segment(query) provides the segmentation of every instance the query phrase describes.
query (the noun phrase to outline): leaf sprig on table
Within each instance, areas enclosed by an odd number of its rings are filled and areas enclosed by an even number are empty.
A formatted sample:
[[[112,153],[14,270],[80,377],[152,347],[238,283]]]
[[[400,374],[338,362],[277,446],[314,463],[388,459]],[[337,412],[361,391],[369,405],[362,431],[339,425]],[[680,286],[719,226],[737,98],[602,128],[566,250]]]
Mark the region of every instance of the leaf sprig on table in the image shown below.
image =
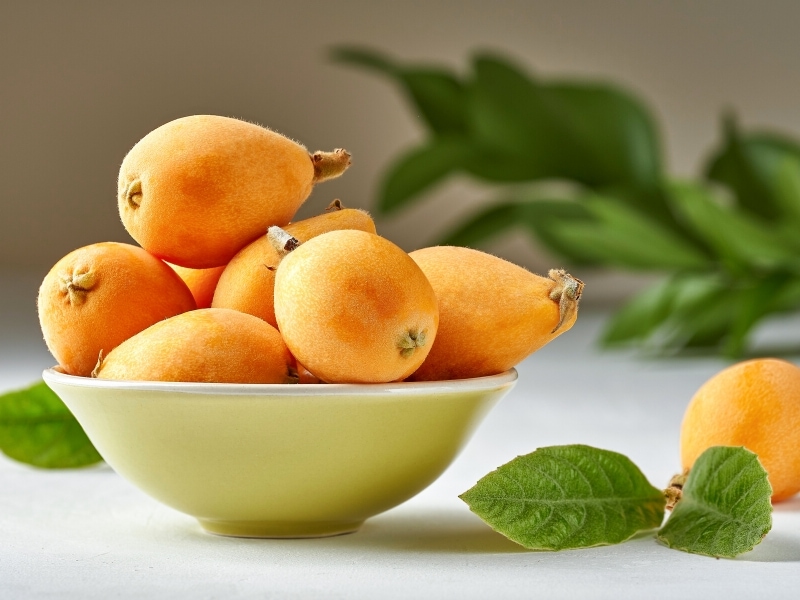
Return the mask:
[[[19,462],[43,468],[77,468],[97,463],[103,460],[75,418],[61,400],[44,382],[40,381],[23,390],[12,391],[0,395],[0,451]]]
[[[427,139],[398,158],[385,172],[377,204],[378,212],[388,217],[424,199],[426,193],[455,175],[465,175],[497,187],[496,197],[434,243],[479,246],[520,227],[571,265],[592,265],[663,274],[661,281],[632,299],[609,323],[601,341],[608,346],[631,345],[656,353],[670,353],[696,347],[738,357],[748,352],[753,328],[767,315],[800,310],[800,143],[786,135],[741,132],[732,116],[724,118],[723,139],[692,181],[673,181],[664,167],[657,124],[647,105],[630,92],[614,84],[576,80],[542,80],[500,55],[476,53],[466,74],[427,64],[400,64],[373,50],[342,47],[333,52],[336,61],[368,69],[391,79],[407,98],[427,131]],[[567,183],[568,191],[552,193],[553,181]]]
[[[460,496],[477,515],[495,530],[528,549],[541,550],[577,549],[623,542],[640,532],[659,528],[663,521],[667,494],[652,486],[637,467],[625,455],[584,445],[544,447],[515,459],[483,477],[475,486]],[[771,488],[766,473],[755,454],[741,447],[712,447],[699,457],[682,487],[681,496],[665,525],[658,531],[658,539],[670,547],[692,553],[731,558],[753,549],[771,529]]]

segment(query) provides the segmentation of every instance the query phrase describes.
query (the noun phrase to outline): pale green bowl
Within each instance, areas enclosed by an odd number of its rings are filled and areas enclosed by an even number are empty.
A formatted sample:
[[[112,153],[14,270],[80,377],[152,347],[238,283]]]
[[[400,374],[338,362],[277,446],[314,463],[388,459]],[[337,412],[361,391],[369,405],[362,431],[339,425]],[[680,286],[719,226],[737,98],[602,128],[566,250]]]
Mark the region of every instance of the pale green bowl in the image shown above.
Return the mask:
[[[518,376],[514,369],[495,376],[453,381],[357,385],[331,385],[219,384],[115,381],[69,376],[50,369],[43,372],[44,381],[64,400],[104,459],[115,471],[146,493],[173,508],[197,518],[206,531],[227,535],[253,537],[313,537],[356,531],[367,518],[398,505],[427,487],[450,465],[488,411],[512,388]]]

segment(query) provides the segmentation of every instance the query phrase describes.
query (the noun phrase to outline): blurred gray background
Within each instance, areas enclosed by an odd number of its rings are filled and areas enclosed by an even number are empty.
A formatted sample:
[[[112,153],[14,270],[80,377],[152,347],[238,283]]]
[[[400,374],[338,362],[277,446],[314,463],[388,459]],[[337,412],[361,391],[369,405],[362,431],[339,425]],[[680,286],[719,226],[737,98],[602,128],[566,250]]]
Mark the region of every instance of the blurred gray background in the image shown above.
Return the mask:
[[[718,140],[721,109],[735,107],[744,127],[765,126],[800,135],[800,45],[797,34],[800,5],[796,0],[540,0],[518,1],[218,1],[0,1],[0,204],[0,270],[25,272],[38,282],[58,258],[81,245],[107,240],[130,241],[118,218],[115,195],[118,167],[127,150],[148,131],[172,119],[194,113],[215,113],[259,122],[302,142],[311,150],[344,147],[353,153],[353,165],[344,178],[318,186],[299,215],[317,214],[336,196],[349,206],[372,208],[381,173],[400,152],[422,138],[423,130],[397,89],[387,80],[330,61],[329,49],[336,44],[357,44],[380,49],[401,60],[433,61],[464,70],[475,49],[500,50],[540,76],[578,76],[615,81],[638,93],[658,114],[670,171],[690,176]],[[378,222],[379,232],[409,250],[425,245],[492,195],[466,178],[452,180],[413,208]],[[497,242],[492,250],[538,272],[556,264],[522,233]],[[612,301],[636,284],[627,276],[583,274],[598,281],[585,302]]]

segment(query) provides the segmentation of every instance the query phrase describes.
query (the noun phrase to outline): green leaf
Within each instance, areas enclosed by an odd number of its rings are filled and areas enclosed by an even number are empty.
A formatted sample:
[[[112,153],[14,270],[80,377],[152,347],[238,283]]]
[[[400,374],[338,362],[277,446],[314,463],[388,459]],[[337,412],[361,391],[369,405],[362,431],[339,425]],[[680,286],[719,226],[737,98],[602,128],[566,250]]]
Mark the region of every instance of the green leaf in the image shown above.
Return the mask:
[[[475,177],[486,181],[498,183],[523,182],[540,179],[548,177],[539,164],[529,159],[523,154],[516,154],[505,149],[492,147],[479,140],[474,142],[474,153],[465,166],[466,171]]]
[[[739,131],[733,116],[728,115],[723,119],[724,137],[723,145],[711,158],[706,168],[706,176],[729,187],[735,194],[739,205],[751,213],[767,220],[781,220],[781,208],[776,185],[779,170],[788,157],[800,161],[800,144],[790,138],[767,133],[757,133],[744,135]]]
[[[772,227],[751,216],[747,216],[730,207],[725,207],[714,201],[708,191],[699,185],[686,183],[677,183],[670,186],[670,199],[675,209],[688,225],[736,269],[744,270],[785,268],[796,272],[800,271],[800,256],[785,244]]]
[[[794,280],[785,273],[774,273],[762,279],[755,280],[738,290],[735,299],[736,309],[723,350],[725,355],[734,358],[739,358],[743,355],[746,348],[749,335],[757,323],[770,313],[778,311],[780,307],[778,303],[784,289],[790,286]]]
[[[550,234],[552,224],[560,222],[578,222],[590,220],[590,214],[581,203],[563,200],[547,200],[539,199],[531,201],[505,200],[476,213],[447,233],[438,243],[442,245],[455,245],[473,247],[479,246],[490,240],[498,237],[509,230],[519,227],[524,227],[537,239],[550,249],[576,264],[586,264],[591,262],[593,257],[582,254],[569,246],[560,243],[560,239]]]
[[[696,461],[682,490],[682,495],[666,524],[658,533],[658,538],[671,548],[714,557],[733,557],[753,549],[771,529],[771,519],[772,507],[770,499],[772,492],[766,472],[755,454],[742,447],[720,447],[709,448]]]
[[[786,284],[779,290],[774,299],[774,312],[779,312],[794,311],[800,309],[800,277],[794,276],[787,280]]]
[[[636,344],[649,352],[658,354],[671,353],[690,347],[697,348],[717,348],[730,333],[738,308],[738,303],[729,281],[718,273],[711,271],[704,273],[676,273],[666,280],[642,292],[621,309],[610,321],[600,342],[607,346],[614,346],[624,344]]]
[[[687,240],[679,237],[654,220],[619,202],[609,198],[593,197],[584,201],[585,205],[596,218],[595,222],[565,222],[553,224],[550,234],[559,239],[561,244],[576,248],[577,252],[594,257],[607,264],[636,269],[700,269],[708,266],[710,260],[704,253]]]
[[[787,157],[783,162],[778,169],[775,185],[775,192],[776,200],[781,209],[783,215],[796,236],[798,226],[800,226],[800,158]]]
[[[418,198],[421,192],[459,169],[470,156],[471,148],[462,140],[448,137],[432,138],[426,145],[415,148],[399,159],[386,174],[383,183],[378,208],[382,213],[390,213]]]
[[[675,278],[668,278],[637,294],[611,317],[606,326],[600,341],[602,345],[610,346],[637,341],[645,341],[671,314],[671,310],[678,283]]]
[[[474,76],[468,114],[474,138],[478,146],[495,149],[499,155],[513,160],[519,171],[514,174],[521,176],[524,171],[528,179],[567,178],[594,187],[622,184],[645,189],[654,189],[660,178],[660,153],[655,126],[647,110],[629,94],[611,85],[567,83],[542,84],[531,78],[505,58],[480,53],[473,60]],[[481,164],[471,165],[471,172],[481,177]]]
[[[334,61],[339,62],[348,63],[377,71],[390,76],[396,76],[398,66],[383,53],[366,48],[350,46],[340,46],[332,49],[331,56]]]
[[[467,130],[466,107],[467,102],[465,85],[455,76],[443,68],[404,66],[397,64],[381,53],[362,48],[348,47],[338,47],[332,53],[334,60],[370,69],[390,77],[402,87],[430,129],[437,134],[464,134]]]
[[[401,71],[402,80],[415,104],[431,130],[439,135],[456,134],[465,134],[467,130],[466,105],[466,89],[462,82],[446,71],[430,68],[407,68]]]
[[[652,189],[659,181],[661,174],[660,142],[654,120],[644,105],[629,92],[607,83],[553,83],[548,89],[547,99],[553,112],[560,115],[566,131],[570,132],[575,141],[586,148],[585,152],[599,168],[599,183],[623,183],[640,190]]]
[[[653,341],[656,346],[674,351],[689,347],[700,348],[716,348],[728,333],[736,310],[736,304],[730,301],[731,286],[728,280],[714,272],[706,273],[681,275],[678,279],[669,317],[657,332]]]
[[[5,393],[0,398],[0,450],[12,459],[42,468],[72,468],[86,466],[102,461],[102,457],[97,452],[79,424],[57,395],[43,382],[39,382],[26,389]]]
[[[663,492],[650,485],[641,472],[627,457],[617,453],[582,445],[544,447],[530,454],[518,457],[482,478],[475,486],[460,496],[479,517],[501,534],[529,549],[558,550],[621,543],[641,531],[658,527],[663,520],[665,501]]]

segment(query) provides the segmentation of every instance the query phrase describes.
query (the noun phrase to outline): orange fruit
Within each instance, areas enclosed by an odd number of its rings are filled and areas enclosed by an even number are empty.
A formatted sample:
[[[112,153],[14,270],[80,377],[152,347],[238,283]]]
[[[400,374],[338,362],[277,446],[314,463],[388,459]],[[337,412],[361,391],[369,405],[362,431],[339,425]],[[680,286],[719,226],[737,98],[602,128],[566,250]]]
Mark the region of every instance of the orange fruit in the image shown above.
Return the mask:
[[[737,363],[719,372],[701,386],[690,402],[684,416],[681,432],[681,456],[684,468],[690,468],[701,453],[711,446],[743,446],[757,454],[769,477],[773,490],[773,501],[783,500],[800,491],[800,368],[786,361],[772,358],[762,358]]]
[[[235,309],[258,317],[277,327],[274,309],[274,292],[275,270],[282,259],[265,234],[254,241],[238,252],[225,268],[216,287],[211,305],[215,307]],[[304,242],[325,232],[340,229],[358,229],[375,233],[374,222],[367,212],[357,209],[342,208],[339,204],[331,204],[331,211],[309,218],[291,223],[285,227],[285,231],[300,241]]]
[[[211,115],[195,115],[176,119],[151,131],[128,152],[121,165],[118,180],[118,207],[123,224],[132,237],[145,249],[168,262],[190,268],[207,268],[225,265],[245,245],[264,233],[271,224],[286,225],[309,195],[316,183],[341,174],[349,164],[349,153],[342,151],[309,153],[304,146],[269,129],[237,119]]]
[[[123,243],[105,242],[87,246],[69,253],[55,264],[45,278],[40,288],[37,302],[40,325],[48,348],[63,369],[71,375],[88,376],[96,365],[101,351],[106,354],[124,341],[155,323],[178,314],[195,309],[195,303],[189,288],[168,265],[139,247]]]
[[[551,270],[547,277],[540,276],[510,262],[480,251],[462,247],[437,246],[414,251],[409,254],[420,267],[430,282],[438,298],[440,319],[436,340],[422,366],[411,376],[412,380],[442,380],[475,377],[496,374],[509,369],[571,327],[577,318],[577,307],[583,287],[583,283],[560,270]]]
[[[438,311],[435,293],[421,269],[402,249],[380,236],[358,230],[339,230],[321,234],[291,250],[278,265],[275,281],[275,313],[281,334],[296,360],[325,383],[376,383],[402,380],[413,372],[423,361],[435,339],[438,323]]]
[[[234,310],[209,308],[190,311],[155,324],[122,343],[104,357],[95,373],[97,378],[122,380],[235,383],[287,383],[296,381],[294,374],[294,362],[278,331],[261,319]]]
[[[167,263],[172,267],[181,278],[190,290],[196,302],[197,308],[210,308],[217,284],[226,266],[215,267],[204,269],[193,269]]]

